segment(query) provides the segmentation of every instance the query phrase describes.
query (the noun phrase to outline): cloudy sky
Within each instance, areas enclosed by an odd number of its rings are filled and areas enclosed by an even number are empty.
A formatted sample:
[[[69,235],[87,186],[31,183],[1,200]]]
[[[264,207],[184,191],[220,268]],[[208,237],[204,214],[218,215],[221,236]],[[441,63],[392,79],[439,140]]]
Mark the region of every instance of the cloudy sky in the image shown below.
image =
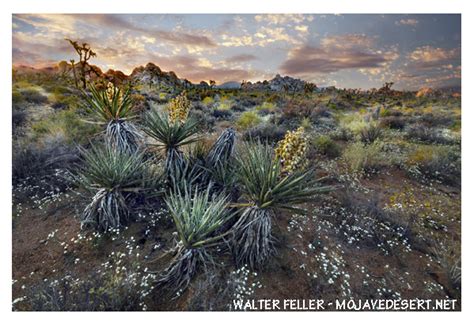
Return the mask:
[[[62,15],[22,14],[13,16],[13,64],[40,67],[55,64],[59,61],[75,58],[75,52],[64,38],[88,42],[98,55],[90,61],[103,69],[118,69],[128,74],[136,67],[152,61],[166,71],[173,70],[181,77],[195,82],[212,79],[218,82],[271,79],[277,73],[301,78],[323,86],[334,85],[338,87],[361,88],[380,87],[384,81],[394,81],[396,89],[416,89],[423,87],[459,86],[461,75],[461,24],[459,15],[234,15],[152,15]]]

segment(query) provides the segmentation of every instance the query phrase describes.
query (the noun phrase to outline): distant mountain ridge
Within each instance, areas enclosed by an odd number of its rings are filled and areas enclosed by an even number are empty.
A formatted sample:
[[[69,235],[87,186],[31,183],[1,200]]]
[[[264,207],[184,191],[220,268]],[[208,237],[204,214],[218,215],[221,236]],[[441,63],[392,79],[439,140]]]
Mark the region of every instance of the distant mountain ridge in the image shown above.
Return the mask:
[[[179,78],[174,71],[164,71],[156,64],[149,62],[144,66],[140,66],[133,69],[130,75],[126,75],[123,71],[110,69],[104,72],[97,66],[89,65],[95,73],[90,75],[92,79],[100,77],[106,78],[114,82],[119,83],[130,81],[133,83],[138,83],[164,87],[173,87],[178,86],[184,88],[194,87],[201,88],[210,88],[209,82],[203,81],[195,84],[184,78]],[[313,84],[300,79],[277,74],[273,79],[254,82],[248,82],[228,81],[216,86],[219,89],[236,89],[253,90],[280,91],[299,92],[304,91],[306,85]],[[57,73],[73,76],[72,67],[67,61],[62,61],[53,66],[38,68],[25,65],[12,66],[16,75],[38,73],[54,74]],[[422,95],[428,95],[434,91],[450,94],[461,94],[461,87],[448,87],[436,88],[422,87],[418,91]],[[76,69],[81,66],[76,62]],[[335,88],[334,86],[321,88]]]

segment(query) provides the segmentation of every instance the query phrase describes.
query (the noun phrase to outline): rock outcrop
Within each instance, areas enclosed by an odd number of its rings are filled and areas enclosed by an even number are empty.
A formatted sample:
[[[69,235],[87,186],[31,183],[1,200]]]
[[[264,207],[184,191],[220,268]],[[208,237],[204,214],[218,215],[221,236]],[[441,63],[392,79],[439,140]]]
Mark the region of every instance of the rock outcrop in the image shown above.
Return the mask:
[[[248,90],[264,90],[275,91],[298,92],[303,92],[305,89],[305,85],[308,83],[299,79],[286,76],[282,77],[278,73],[274,78],[268,81],[264,80],[263,82],[259,81],[255,83],[247,82],[242,84],[242,88]]]

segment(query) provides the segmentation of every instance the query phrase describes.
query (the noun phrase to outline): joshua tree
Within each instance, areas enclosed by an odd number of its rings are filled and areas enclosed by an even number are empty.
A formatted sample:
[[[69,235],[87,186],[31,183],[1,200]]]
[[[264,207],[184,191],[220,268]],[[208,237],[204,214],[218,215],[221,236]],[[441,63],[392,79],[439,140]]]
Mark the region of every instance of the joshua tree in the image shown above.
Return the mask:
[[[211,89],[213,89],[216,85],[216,81],[212,80],[209,80],[209,84]]]
[[[86,81],[86,76],[92,72],[98,73],[89,65],[88,61],[92,58],[96,56],[96,54],[90,47],[89,43],[84,43],[80,44],[76,41],[73,41],[69,39],[66,39],[74,48],[79,56],[79,60],[81,72],[80,78],[81,78],[83,88],[86,89],[87,86]],[[73,60],[71,60],[73,67],[73,72],[75,76],[75,68]],[[77,84],[77,79],[75,79],[75,80]]]
[[[305,95],[306,94],[310,94],[316,89],[316,85],[314,83],[308,82],[309,83],[305,83],[304,88]]]
[[[74,78],[75,83],[75,87],[78,88],[79,88],[78,83],[76,72],[75,65],[75,60],[73,59],[70,60],[71,64]]]

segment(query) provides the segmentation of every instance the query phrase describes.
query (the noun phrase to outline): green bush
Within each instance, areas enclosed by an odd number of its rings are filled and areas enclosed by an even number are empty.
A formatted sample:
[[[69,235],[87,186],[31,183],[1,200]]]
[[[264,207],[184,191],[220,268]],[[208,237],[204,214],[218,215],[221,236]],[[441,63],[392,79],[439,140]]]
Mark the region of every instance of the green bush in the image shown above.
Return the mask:
[[[25,102],[25,99],[23,95],[20,91],[16,90],[13,90],[12,93],[12,104],[15,105],[21,104]]]
[[[271,112],[275,110],[276,106],[274,103],[268,102],[264,102],[260,105],[257,105],[255,108],[255,110],[259,111],[263,110],[264,111]]]
[[[42,95],[39,91],[33,88],[31,88],[27,89],[21,90],[21,93],[25,100],[31,103],[38,104],[43,104],[47,102],[48,98],[47,97]]]
[[[254,112],[249,111],[241,114],[241,115],[237,121],[237,126],[242,130],[246,130],[253,127],[257,126],[261,121],[260,117]]]
[[[243,134],[243,139],[246,141],[253,141],[257,140],[270,143],[275,143],[283,139],[285,135],[286,130],[280,126],[268,123],[263,123],[247,130]]]
[[[371,170],[379,168],[387,164],[387,158],[382,150],[383,143],[376,141],[375,142],[367,145],[361,142],[356,142],[351,144],[344,150],[343,155],[343,160],[347,165],[351,171]]]
[[[316,151],[317,152],[332,158],[337,157],[341,154],[341,149],[339,145],[335,142],[328,136],[324,135],[322,135],[313,139],[312,143]]]
[[[52,114],[45,119],[33,123],[32,128],[34,139],[38,140],[47,135],[64,135],[67,143],[76,143],[83,144],[89,141],[91,137],[100,131],[100,127],[97,125],[84,122],[75,110],[64,110]]]
[[[383,132],[379,125],[371,123],[366,127],[360,130],[360,137],[361,141],[367,144],[373,143],[374,142],[379,138],[381,137]]]
[[[406,162],[409,170],[422,173],[430,178],[439,180],[448,184],[456,185],[460,183],[461,171],[461,162],[460,155],[457,150],[450,146],[434,145],[418,145],[408,154]]]

